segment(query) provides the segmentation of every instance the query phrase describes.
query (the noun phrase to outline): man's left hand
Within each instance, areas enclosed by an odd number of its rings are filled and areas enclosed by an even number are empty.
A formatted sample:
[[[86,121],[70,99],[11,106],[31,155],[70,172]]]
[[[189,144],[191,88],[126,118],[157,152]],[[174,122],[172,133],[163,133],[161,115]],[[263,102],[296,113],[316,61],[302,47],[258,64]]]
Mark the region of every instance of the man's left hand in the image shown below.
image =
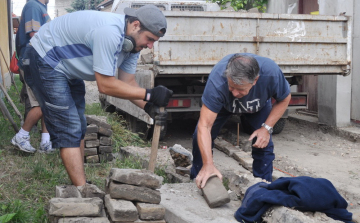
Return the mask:
[[[257,138],[257,139],[255,143],[252,146],[256,148],[265,148],[268,144],[270,139],[270,135],[268,131],[264,128],[261,128],[253,132],[249,138],[249,141],[252,141],[256,136]]]
[[[167,118],[167,110],[166,112],[165,108],[163,112],[160,112],[160,107],[150,102],[148,102],[147,104],[146,102],[144,109],[147,114],[149,114],[150,117],[154,119],[156,125],[163,126],[167,125],[166,124]]]

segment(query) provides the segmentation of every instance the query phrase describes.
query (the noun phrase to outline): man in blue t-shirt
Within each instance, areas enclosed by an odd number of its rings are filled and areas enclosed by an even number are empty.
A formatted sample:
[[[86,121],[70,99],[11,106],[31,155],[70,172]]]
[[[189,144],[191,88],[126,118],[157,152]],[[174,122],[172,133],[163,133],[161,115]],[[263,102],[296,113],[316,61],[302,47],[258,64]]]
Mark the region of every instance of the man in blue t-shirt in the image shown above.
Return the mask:
[[[213,142],[217,136],[221,128],[232,114],[241,114],[251,129],[249,129],[252,133],[249,140],[252,140],[253,175],[272,182],[272,162],[275,157],[273,152],[274,148],[272,140],[272,128],[275,124],[282,116],[286,109],[291,98],[290,91],[290,87],[281,70],[275,62],[270,59],[256,55],[247,53],[228,55],[215,65],[210,74],[202,97],[203,105],[200,112],[200,117],[193,138],[193,163],[190,178],[192,179],[196,178],[196,183],[199,188],[203,188],[210,176],[216,175],[222,180],[222,175],[214,165],[212,157]],[[276,102],[272,107],[271,98],[275,98]]]
[[[20,62],[20,80],[24,83],[20,95],[23,102],[25,102],[25,120],[19,132],[12,138],[11,143],[16,146],[22,151],[30,153],[36,152],[35,148],[30,145],[30,135],[29,133],[33,126],[41,119],[41,128],[42,132],[41,136],[41,140],[38,152],[43,153],[50,153],[54,151],[50,140],[50,136],[46,128],[40,107],[32,91],[27,84],[23,81],[24,75],[28,75],[22,68]],[[20,24],[16,36],[16,51],[20,61],[22,60],[25,49],[30,40],[39,29],[43,25],[51,20],[48,14],[46,5],[48,4],[49,0],[29,0],[25,5],[22,11]]]
[[[151,89],[140,88],[135,79],[136,66],[140,51],[145,48],[152,48],[155,41],[164,36],[166,31],[167,25],[166,19],[162,12],[154,5],[146,5],[136,9],[124,8],[125,15],[106,12],[92,11],[82,11],[70,13],[59,17],[44,25],[30,41],[31,45],[27,47],[22,62],[29,71],[30,75],[25,75],[25,80],[31,88],[39,102],[45,118],[45,122],[55,148],[60,148],[60,154],[65,167],[72,182],[75,186],[83,186],[86,182],[84,170],[84,137],[87,125],[84,113],[85,109],[85,89],[84,80],[92,81],[96,80],[99,92],[111,96],[129,100],[144,110],[153,118],[162,123],[166,117],[166,112],[159,113],[159,107],[166,107],[173,92],[162,86],[158,86]]]

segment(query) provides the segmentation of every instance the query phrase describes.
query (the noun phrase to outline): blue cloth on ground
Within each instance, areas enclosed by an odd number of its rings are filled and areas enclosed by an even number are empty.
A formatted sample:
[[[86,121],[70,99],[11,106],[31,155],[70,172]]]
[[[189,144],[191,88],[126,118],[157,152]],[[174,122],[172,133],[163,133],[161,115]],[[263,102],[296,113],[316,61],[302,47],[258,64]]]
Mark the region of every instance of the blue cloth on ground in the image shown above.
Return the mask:
[[[300,211],[314,211],[322,212],[333,219],[342,221],[347,223],[351,223],[352,218],[352,214],[346,210],[348,204],[344,198],[339,194],[331,182],[326,179],[320,178],[303,177],[283,177],[269,184],[261,182],[249,187],[245,194],[241,207],[236,211],[234,217],[240,222],[250,223],[257,222],[261,222],[261,217],[272,205],[281,205],[287,207],[294,208]]]

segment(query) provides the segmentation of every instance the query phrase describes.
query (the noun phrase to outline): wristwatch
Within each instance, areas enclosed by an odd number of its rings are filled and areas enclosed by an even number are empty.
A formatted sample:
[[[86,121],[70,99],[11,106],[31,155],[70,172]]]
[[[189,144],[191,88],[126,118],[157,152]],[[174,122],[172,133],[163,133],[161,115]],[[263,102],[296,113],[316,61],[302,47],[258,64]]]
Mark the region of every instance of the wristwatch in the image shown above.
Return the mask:
[[[268,129],[269,134],[272,134],[273,130],[273,127],[268,126],[267,124],[263,123],[261,126],[265,128],[267,131]]]

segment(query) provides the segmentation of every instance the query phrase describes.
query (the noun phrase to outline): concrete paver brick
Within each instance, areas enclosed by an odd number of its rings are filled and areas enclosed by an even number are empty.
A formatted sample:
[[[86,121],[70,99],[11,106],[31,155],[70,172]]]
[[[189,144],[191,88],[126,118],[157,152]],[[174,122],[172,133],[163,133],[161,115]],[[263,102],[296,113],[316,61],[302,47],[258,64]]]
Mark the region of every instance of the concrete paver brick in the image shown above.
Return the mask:
[[[165,213],[165,208],[161,205],[157,204],[139,203],[139,201],[136,205],[139,214],[139,218],[142,220],[160,220],[164,219]]]
[[[161,200],[160,192],[158,190],[154,190],[149,188],[130,185],[117,183],[113,181],[110,184],[109,189],[111,198],[116,199],[123,199],[133,201],[138,201],[142,202],[155,204],[159,204]]]
[[[125,221],[131,222],[136,221],[138,218],[138,214],[137,209],[133,203],[131,201],[123,200],[112,199],[108,193],[105,197],[105,205],[107,209],[112,221],[114,222],[118,221],[127,222]]]
[[[58,220],[58,223],[110,223],[110,221],[105,217],[96,217],[92,218],[88,217],[78,217],[74,218],[62,218]]]
[[[92,198],[54,198],[50,199],[49,215],[61,217],[97,217],[101,216],[103,207],[103,200],[97,197]]]
[[[111,180],[125,184],[135,185],[138,186],[142,186],[154,189],[159,189],[161,186],[163,179],[163,178],[155,174],[150,171],[146,170],[130,169],[126,169],[112,168],[110,171],[109,177]]]
[[[211,208],[217,207],[230,202],[230,198],[229,195],[222,182],[217,176],[212,176],[214,177],[209,178],[204,188],[201,189],[204,197],[206,201]]]

